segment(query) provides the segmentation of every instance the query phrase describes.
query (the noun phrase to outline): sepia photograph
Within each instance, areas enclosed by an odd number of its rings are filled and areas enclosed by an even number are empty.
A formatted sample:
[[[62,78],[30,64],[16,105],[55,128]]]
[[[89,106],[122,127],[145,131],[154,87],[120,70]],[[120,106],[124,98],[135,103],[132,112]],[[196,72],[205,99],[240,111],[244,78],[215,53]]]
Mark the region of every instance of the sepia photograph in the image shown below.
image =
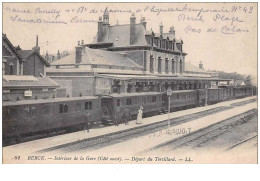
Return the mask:
[[[258,3],[221,2],[209,3],[176,3],[172,2],[158,3],[153,2],[139,3],[116,2],[68,3],[35,3],[19,3],[3,2],[2,7],[2,158],[3,164],[159,164],[258,164],[258,87],[257,83],[258,29]]]

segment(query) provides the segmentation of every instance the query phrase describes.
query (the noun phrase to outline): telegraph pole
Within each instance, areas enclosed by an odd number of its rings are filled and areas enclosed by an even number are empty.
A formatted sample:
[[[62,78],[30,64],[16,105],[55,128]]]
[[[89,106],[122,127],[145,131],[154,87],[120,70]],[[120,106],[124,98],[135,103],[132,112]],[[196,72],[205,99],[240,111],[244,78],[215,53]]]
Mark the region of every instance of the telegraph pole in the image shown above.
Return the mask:
[[[207,106],[208,102],[208,85],[206,83],[205,87],[206,91],[205,98],[205,106]]]

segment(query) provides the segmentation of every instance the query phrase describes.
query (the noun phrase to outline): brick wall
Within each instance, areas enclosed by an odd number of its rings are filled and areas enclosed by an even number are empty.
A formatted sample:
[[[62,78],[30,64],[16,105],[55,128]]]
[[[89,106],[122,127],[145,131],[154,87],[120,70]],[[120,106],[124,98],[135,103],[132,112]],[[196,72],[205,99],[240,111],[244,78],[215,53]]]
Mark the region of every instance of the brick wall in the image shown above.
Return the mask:
[[[79,97],[80,93],[84,96],[90,95],[94,95],[94,77],[49,77],[51,78],[57,83],[60,85],[60,89],[66,89],[66,96],[68,93],[70,97]]]
[[[28,58],[28,60],[24,62],[24,70],[23,75],[32,75],[38,77],[40,76],[40,72],[43,76],[44,74],[44,66],[45,66],[44,62],[41,61],[40,57],[36,54],[32,55]]]

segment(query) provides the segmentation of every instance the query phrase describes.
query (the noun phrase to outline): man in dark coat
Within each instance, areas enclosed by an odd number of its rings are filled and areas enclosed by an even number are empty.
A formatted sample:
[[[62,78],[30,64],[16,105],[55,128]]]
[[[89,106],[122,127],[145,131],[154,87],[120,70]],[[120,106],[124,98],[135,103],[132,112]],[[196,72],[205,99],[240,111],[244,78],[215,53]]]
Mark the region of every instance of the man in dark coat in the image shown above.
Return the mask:
[[[85,125],[84,132],[86,129],[88,133],[89,132],[90,126],[89,113],[85,114],[87,115],[83,115],[85,123]]]
[[[129,109],[127,108],[126,108],[123,114],[123,119],[125,123],[125,125],[129,125],[128,124],[131,117],[131,113]]]
[[[121,118],[120,115],[120,110],[117,108],[115,111],[114,120],[115,118],[115,126],[118,126],[119,123]]]

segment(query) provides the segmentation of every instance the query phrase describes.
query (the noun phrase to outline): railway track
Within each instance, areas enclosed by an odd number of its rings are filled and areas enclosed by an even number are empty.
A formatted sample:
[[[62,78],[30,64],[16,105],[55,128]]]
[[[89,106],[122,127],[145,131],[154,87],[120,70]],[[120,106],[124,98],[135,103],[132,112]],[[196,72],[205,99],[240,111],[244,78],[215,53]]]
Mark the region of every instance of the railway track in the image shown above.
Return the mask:
[[[191,134],[185,135],[180,138],[173,140],[170,141],[152,148],[145,151],[153,151],[157,149],[162,149],[166,151],[170,151],[180,149],[178,150],[185,149],[194,149],[201,146],[202,144],[207,142],[223,134],[231,129],[236,126],[243,124],[247,122],[251,119],[257,114],[257,110],[255,108],[244,113],[235,116],[212,125],[206,128],[201,129]],[[233,146],[235,147],[239,145],[239,144],[235,145]],[[247,141],[250,139],[246,140]]]
[[[225,150],[226,151],[232,150],[233,149],[246,143],[255,139],[257,139],[257,136],[259,135],[255,135],[251,137],[239,142],[239,143],[236,144],[232,146]],[[258,144],[254,144],[254,145],[251,146],[253,147],[257,145]]]
[[[248,100],[236,103],[231,104],[231,106],[236,106],[234,107],[241,106],[257,101],[255,100],[257,99],[251,99],[249,100]]]
[[[145,125],[137,128],[133,128],[113,133],[107,134],[100,136],[92,138],[81,140],[74,142],[49,148],[47,149],[41,150],[38,152],[53,152],[51,151],[62,153],[66,153],[78,151],[82,150],[87,151],[89,151],[102,148],[111,145],[125,141],[133,138],[137,138],[141,136],[147,135],[164,129],[169,127],[168,123],[168,119],[163,121],[159,122],[148,125]],[[215,108],[201,112],[189,115],[176,118],[170,120],[170,126],[175,126],[181,124],[213,114],[223,111],[228,110],[234,108],[232,107],[226,107],[222,106],[224,107]]]

